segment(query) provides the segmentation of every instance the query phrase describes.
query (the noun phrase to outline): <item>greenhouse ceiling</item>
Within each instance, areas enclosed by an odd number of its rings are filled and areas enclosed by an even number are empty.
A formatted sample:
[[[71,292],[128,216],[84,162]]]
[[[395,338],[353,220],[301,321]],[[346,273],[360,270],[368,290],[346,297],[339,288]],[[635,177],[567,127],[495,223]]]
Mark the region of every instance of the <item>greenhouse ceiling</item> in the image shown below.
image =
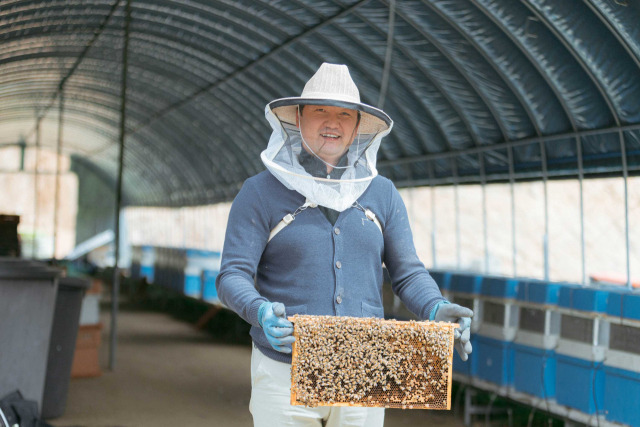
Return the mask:
[[[259,154],[266,146],[271,129],[264,117],[264,105],[275,98],[298,95],[305,83],[322,62],[347,63],[366,103],[383,108],[395,121],[393,132],[385,139],[378,154],[379,171],[400,186],[441,185],[637,174],[640,169],[640,7],[638,0],[406,0],[390,1],[368,0],[207,1],[120,0],[22,1],[0,0],[0,146],[23,145],[62,152],[109,183],[117,183],[123,141],[123,198],[126,205],[181,206],[232,200],[246,178],[264,169]]]

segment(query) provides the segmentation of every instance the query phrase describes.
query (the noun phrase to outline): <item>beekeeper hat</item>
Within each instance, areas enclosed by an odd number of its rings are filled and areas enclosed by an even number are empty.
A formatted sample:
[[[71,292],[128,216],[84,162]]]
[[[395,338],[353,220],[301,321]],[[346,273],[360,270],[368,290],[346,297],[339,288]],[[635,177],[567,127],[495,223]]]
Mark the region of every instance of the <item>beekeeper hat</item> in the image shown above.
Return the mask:
[[[298,105],[323,105],[334,106],[356,110],[362,113],[358,132],[362,134],[375,134],[385,131],[391,127],[392,120],[386,113],[379,109],[361,102],[358,89],[352,79],[346,65],[323,63],[317,71],[306,84],[300,97],[281,98],[270,102],[268,106],[281,122],[295,125]]]

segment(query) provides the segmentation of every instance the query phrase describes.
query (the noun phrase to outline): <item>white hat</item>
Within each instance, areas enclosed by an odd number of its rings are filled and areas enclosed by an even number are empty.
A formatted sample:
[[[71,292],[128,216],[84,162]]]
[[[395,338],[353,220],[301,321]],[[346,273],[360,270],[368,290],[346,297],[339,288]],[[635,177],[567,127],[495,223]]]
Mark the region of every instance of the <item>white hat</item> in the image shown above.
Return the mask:
[[[359,128],[359,133],[366,134],[376,134],[390,128],[392,121],[388,115],[379,109],[360,102],[359,91],[352,79],[346,65],[323,63],[318,70],[307,82],[300,97],[281,98],[270,102],[268,106],[278,118],[282,122],[295,125],[298,105],[323,105],[336,106],[361,111],[361,116]]]

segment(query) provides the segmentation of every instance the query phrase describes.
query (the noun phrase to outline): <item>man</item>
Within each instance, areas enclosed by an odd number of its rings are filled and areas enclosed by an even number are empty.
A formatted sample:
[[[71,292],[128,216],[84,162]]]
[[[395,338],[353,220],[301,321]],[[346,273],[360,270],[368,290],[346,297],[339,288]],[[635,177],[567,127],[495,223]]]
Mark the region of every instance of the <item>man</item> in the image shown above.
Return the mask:
[[[251,334],[254,344],[252,356],[252,393],[250,407],[255,426],[307,425],[348,426],[383,426],[384,408],[332,407],[310,408],[290,405],[290,364],[293,327],[286,317],[296,314],[326,315],[382,318],[384,314],[382,302],[383,262],[390,273],[393,290],[418,318],[460,323],[456,347],[463,361],[471,351],[469,330],[471,310],[445,301],[435,283],[417,257],[405,207],[392,182],[376,174],[376,155],[381,139],[391,131],[392,121],[383,111],[360,102],[359,93],[346,66],[324,63],[307,83],[300,97],[279,99],[267,104],[266,117],[273,129],[268,147],[260,156],[268,170],[248,179],[234,201],[230,213],[217,287],[221,301],[252,325]]]

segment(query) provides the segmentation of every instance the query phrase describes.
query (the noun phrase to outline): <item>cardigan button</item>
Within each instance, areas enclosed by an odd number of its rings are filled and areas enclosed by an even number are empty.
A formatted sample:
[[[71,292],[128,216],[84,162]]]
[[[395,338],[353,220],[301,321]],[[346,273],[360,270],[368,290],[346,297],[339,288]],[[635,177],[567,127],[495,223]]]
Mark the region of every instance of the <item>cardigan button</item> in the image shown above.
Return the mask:
[[[336,264],[335,264],[338,269],[342,268],[341,267],[341,262],[339,261],[337,261]]]
[[[342,298],[339,294],[336,298],[336,301],[339,305],[342,301]]]
[[[334,233],[337,235],[341,234],[340,233],[340,228],[336,227],[334,230]]]

